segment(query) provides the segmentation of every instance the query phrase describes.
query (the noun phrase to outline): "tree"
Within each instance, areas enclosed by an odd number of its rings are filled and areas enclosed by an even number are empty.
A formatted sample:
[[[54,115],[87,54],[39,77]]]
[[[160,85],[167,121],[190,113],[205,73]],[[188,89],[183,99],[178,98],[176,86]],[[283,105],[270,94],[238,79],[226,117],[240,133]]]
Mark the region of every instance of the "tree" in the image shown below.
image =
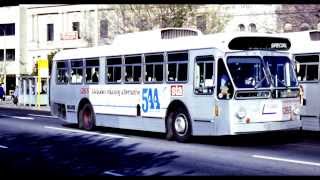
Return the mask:
[[[120,19],[119,24],[120,33],[126,33],[130,32],[139,31],[151,30],[156,28],[177,27],[196,27],[196,15],[199,13],[200,5],[178,4],[172,4],[142,5],[120,5],[116,6],[115,10],[117,15]],[[219,32],[223,30],[224,26],[229,18],[227,15],[221,16],[219,14],[219,8],[207,8],[207,10],[201,14],[206,16],[206,28],[203,33]]]
[[[57,50],[52,51],[48,54],[47,58],[48,60],[49,72],[49,76],[51,76],[52,66],[54,56],[61,50],[59,49]]]
[[[50,52],[47,56],[49,72],[49,77],[51,74],[52,68],[53,58],[57,52],[58,53],[60,50],[59,48],[58,50],[54,50]],[[34,76],[38,76],[38,61],[36,61],[33,67],[33,71],[31,75]]]

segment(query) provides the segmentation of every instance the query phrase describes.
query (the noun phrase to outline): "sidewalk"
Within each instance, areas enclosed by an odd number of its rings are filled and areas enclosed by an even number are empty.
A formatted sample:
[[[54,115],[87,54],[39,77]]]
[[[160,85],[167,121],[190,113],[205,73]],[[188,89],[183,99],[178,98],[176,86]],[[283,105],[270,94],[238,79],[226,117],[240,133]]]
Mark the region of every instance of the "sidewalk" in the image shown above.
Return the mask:
[[[50,112],[50,107],[48,106],[42,106],[38,107],[32,106],[27,106],[29,105],[24,106],[23,104],[19,104],[17,105],[13,104],[13,102],[11,98],[7,98],[7,96],[5,101],[1,101],[0,99],[0,107],[6,108],[17,109],[19,109],[34,110],[41,111]]]

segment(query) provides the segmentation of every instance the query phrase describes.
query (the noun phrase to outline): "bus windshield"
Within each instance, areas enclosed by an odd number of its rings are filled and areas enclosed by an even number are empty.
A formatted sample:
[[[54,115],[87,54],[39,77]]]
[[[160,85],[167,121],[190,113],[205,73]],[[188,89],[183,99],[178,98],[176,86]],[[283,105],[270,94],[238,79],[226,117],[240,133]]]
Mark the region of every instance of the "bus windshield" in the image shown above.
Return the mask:
[[[267,67],[268,67],[268,71],[270,72],[272,84],[276,87],[296,87],[298,86],[298,82],[294,73],[294,70],[289,58],[284,56],[264,56],[264,61]]]
[[[238,56],[240,57],[233,56],[229,56],[227,62],[228,66],[230,70],[233,80],[237,88],[263,88],[270,87],[270,84],[266,76],[266,75],[261,57],[256,57]]]

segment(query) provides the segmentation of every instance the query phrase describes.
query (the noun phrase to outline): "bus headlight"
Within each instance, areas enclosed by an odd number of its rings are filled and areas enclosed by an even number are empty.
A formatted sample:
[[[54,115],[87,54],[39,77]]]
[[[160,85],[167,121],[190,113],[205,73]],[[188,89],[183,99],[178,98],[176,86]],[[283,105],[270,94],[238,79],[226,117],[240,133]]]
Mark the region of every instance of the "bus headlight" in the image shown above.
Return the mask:
[[[299,115],[300,113],[300,108],[296,107],[293,109],[294,116],[295,115]]]
[[[240,108],[238,112],[237,111],[236,116],[240,119],[244,119],[242,118],[246,117],[246,113],[245,109],[241,108]]]

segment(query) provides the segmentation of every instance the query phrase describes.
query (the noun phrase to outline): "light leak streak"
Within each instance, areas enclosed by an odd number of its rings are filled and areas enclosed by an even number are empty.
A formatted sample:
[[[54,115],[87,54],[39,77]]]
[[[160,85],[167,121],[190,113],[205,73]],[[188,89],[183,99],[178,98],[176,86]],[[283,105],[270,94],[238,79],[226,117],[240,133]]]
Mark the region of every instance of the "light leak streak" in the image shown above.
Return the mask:
[[[79,130],[69,129],[65,128],[61,128],[49,126],[44,126],[44,128],[58,130],[72,132],[85,134],[96,135],[110,137],[116,138],[120,138],[124,139],[128,137],[123,136],[108,134],[103,134],[94,132],[90,132]]]
[[[283,158],[274,157],[266,156],[258,155],[254,155],[251,157],[257,158],[270,160],[279,161],[294,163],[299,164],[310,165],[315,166],[319,166],[320,168],[320,163],[306,161],[298,160],[289,159]]]
[[[30,117],[17,116],[13,116],[2,114],[0,114],[0,116],[11,118],[19,119],[26,120],[34,120],[34,118]]]
[[[5,146],[0,145],[0,148],[7,149],[9,148],[6,146]]]
[[[110,172],[111,171],[106,171],[103,173],[107,175],[118,176],[124,176],[124,175],[116,173]]]
[[[38,117],[51,118],[57,118],[59,117],[51,116],[43,115],[31,114],[27,114],[30,116]]]

